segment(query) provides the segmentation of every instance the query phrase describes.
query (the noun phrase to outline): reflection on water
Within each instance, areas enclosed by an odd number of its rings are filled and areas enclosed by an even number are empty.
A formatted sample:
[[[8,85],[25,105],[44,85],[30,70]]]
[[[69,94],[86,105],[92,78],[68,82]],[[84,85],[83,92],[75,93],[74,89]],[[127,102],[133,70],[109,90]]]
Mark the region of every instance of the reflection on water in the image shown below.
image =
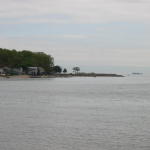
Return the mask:
[[[128,77],[124,78],[73,78],[53,79],[15,80],[9,79],[0,81],[0,150],[150,150],[150,127],[149,129],[150,121],[150,82],[149,78],[139,77]]]

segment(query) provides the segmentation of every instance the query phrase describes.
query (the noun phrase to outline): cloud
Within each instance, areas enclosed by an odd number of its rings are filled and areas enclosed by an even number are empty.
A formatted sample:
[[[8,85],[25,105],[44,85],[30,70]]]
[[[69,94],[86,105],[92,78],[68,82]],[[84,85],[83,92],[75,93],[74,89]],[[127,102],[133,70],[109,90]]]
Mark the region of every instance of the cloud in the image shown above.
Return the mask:
[[[19,21],[30,23],[37,22],[48,22],[61,23],[65,22],[70,23],[95,23],[116,22],[124,21],[131,22],[138,22],[143,21],[141,22],[149,23],[150,17],[150,1],[148,0],[93,0],[41,0],[25,0],[27,1],[19,0],[7,0],[3,1],[1,0],[0,13],[0,18],[16,18],[20,19]],[[59,15],[57,14],[62,14],[69,18],[58,18],[48,17],[48,15]]]
[[[149,67],[150,61],[149,57],[150,55],[150,51],[147,49],[133,49],[127,48],[117,49],[100,48],[94,47],[87,45],[86,47],[81,45],[77,45],[67,42],[69,43],[60,43],[56,40],[53,42],[49,39],[40,40],[43,38],[36,39],[32,37],[33,38],[20,37],[12,38],[14,37],[7,38],[1,37],[0,40],[1,42],[0,47],[7,48],[11,48],[9,49],[15,48],[19,50],[24,50],[22,49],[38,51],[43,51],[54,56],[56,64],[71,64],[88,65],[95,66],[93,65],[108,66],[131,66],[135,67],[138,66],[145,67]]]
[[[120,66],[149,66],[150,62],[149,55],[150,57],[150,52],[148,49],[150,46],[149,40],[150,38],[149,34],[150,30],[149,26],[150,20],[150,0],[4,0],[0,0],[1,3],[0,8],[0,47],[13,49],[12,48],[21,50],[26,49],[37,51],[43,51],[53,55],[57,64],[76,64],[76,63],[84,65],[88,64],[93,65],[100,65],[107,66],[105,65]]]

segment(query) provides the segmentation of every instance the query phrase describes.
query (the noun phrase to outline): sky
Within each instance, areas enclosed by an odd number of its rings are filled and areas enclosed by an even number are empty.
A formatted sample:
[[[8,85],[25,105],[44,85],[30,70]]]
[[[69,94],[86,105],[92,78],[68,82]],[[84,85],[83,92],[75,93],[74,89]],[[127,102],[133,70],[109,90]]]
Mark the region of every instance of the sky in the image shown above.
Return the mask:
[[[150,73],[150,4],[150,0],[4,0],[0,0],[0,47],[12,49],[23,50],[42,51],[53,56],[55,60],[55,64],[66,67],[71,71],[71,68],[75,66],[79,66],[83,72],[105,72],[114,73],[125,72],[123,73],[139,72]]]

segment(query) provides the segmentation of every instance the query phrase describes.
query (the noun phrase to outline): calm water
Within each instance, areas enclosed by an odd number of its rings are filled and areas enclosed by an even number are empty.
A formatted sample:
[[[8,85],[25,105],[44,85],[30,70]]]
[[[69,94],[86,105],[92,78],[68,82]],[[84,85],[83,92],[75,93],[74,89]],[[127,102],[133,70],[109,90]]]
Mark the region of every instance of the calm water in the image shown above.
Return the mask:
[[[124,78],[75,78],[59,79],[11,80],[0,80],[0,150],[150,150],[150,77],[128,77]]]

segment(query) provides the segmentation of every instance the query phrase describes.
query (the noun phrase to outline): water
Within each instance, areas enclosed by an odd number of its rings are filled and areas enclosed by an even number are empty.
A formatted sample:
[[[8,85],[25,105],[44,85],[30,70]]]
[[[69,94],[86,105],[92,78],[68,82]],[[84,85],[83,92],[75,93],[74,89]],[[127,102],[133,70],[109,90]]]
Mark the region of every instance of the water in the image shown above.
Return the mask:
[[[150,150],[150,81],[150,77],[127,77],[125,78],[73,78],[51,79],[34,79],[18,80],[14,79],[0,80],[0,150]]]

